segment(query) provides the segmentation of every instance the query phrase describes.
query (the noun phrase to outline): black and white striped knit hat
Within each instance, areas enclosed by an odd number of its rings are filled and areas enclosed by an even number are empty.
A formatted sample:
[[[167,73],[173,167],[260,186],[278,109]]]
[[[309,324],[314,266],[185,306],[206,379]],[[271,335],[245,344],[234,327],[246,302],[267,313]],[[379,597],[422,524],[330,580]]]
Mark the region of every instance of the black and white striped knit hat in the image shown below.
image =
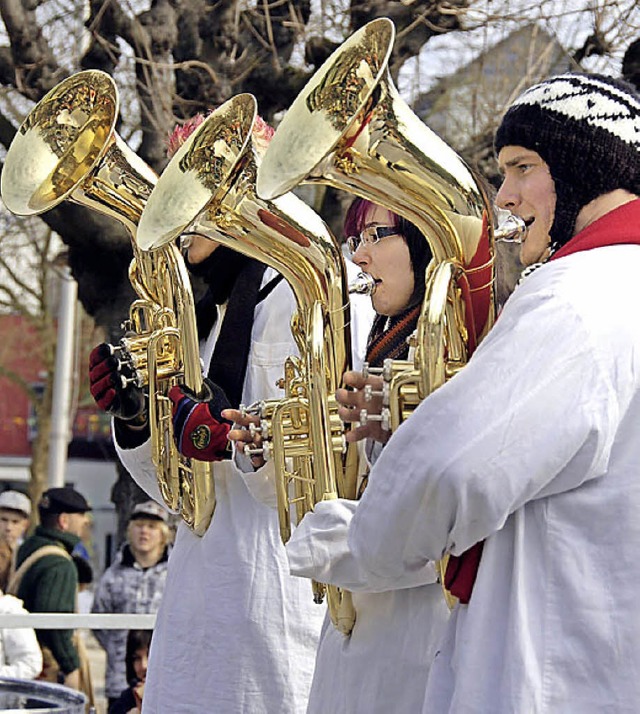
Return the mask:
[[[601,75],[569,73],[550,78],[524,92],[508,109],[496,134],[495,149],[497,154],[505,145],[521,146],[537,152],[549,166],[556,190],[556,205],[554,222],[550,232],[552,244],[557,247],[566,243],[572,236],[577,216],[582,207],[597,197],[618,188],[626,189],[635,194],[640,194],[640,96],[630,84]]]

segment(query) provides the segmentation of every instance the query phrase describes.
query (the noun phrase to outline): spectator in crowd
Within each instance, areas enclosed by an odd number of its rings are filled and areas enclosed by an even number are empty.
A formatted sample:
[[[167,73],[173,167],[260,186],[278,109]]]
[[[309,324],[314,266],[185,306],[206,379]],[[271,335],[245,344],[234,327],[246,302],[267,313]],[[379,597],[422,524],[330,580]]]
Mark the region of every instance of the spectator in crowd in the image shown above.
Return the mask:
[[[142,701],[147,670],[149,651],[152,634],[152,630],[129,630],[126,641],[126,653],[124,661],[127,680],[129,685],[109,707],[108,714],[140,714],[142,707]]]
[[[28,527],[31,514],[31,501],[26,495],[20,492],[12,490],[8,490],[0,494],[0,537],[8,542],[10,546],[14,549],[22,543],[25,534]]]
[[[72,556],[78,575],[78,612],[83,613],[90,613],[93,600],[93,594],[90,587],[94,580],[93,569],[90,562],[82,556],[74,552]]]
[[[78,581],[77,569],[70,555],[79,540],[91,508],[84,496],[72,487],[56,487],[45,491],[38,505],[40,523],[33,534],[24,541],[17,554],[17,570],[11,584],[10,591],[21,599],[28,611],[36,613],[75,613]],[[84,682],[81,673],[81,648],[72,630],[37,630],[37,637],[41,646],[44,660],[42,678],[84,691],[92,699],[91,684]]]
[[[0,629],[0,677],[8,677],[24,679],[34,679],[39,675],[42,669],[42,654],[33,628],[20,628],[8,627]],[[0,591],[0,614],[13,614],[22,615],[27,614],[22,602],[18,598]],[[6,580],[12,561],[12,549],[7,540],[0,540],[0,578]]]
[[[134,506],[127,528],[127,540],[113,565],[108,568],[99,580],[94,596],[92,611],[96,613],[155,613],[158,609],[164,588],[167,570],[169,532],[167,511],[154,501],[148,501]],[[110,706],[118,698],[127,685],[128,679],[125,672],[125,652],[127,635],[126,630],[95,630],[94,634],[107,653],[107,665],[105,691]]]

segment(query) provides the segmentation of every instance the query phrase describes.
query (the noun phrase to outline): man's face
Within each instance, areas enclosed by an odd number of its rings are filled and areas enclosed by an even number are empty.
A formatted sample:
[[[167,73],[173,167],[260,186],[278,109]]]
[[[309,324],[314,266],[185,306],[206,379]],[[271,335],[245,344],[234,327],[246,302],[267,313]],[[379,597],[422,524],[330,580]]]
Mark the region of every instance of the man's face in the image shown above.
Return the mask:
[[[159,559],[164,549],[164,534],[161,522],[155,519],[138,518],[130,522],[128,529],[128,533],[129,545],[135,558],[145,555],[149,555],[155,553]]]
[[[87,513],[69,513],[60,515],[64,518],[60,518],[60,523],[64,525],[63,530],[82,538],[86,534],[86,530],[88,526],[89,520]]]
[[[29,520],[26,516],[15,510],[0,508],[0,537],[3,538],[14,548],[19,540],[24,534],[29,524]]]
[[[555,186],[547,164],[537,152],[518,146],[504,146],[497,159],[504,179],[496,197],[496,203],[499,207],[510,211],[524,220],[528,230],[523,238],[520,253],[521,262],[527,266],[544,259],[548,253],[550,241],[550,231],[554,220],[556,201]]]

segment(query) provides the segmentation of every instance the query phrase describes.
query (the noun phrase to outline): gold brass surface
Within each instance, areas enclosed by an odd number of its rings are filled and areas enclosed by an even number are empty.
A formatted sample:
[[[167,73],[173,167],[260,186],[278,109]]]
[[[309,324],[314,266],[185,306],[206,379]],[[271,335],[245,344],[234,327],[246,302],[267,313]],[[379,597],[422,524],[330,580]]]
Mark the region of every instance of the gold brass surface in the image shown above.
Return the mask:
[[[284,398],[264,401],[249,408],[260,416],[264,451],[271,451],[275,464],[281,538],[286,542],[291,534],[291,510],[300,518],[319,501],[355,495],[355,474],[346,469],[344,434],[334,393],[350,363],[350,322],[346,272],[341,252],[320,216],[290,192],[272,201],[259,200],[255,192],[256,172],[260,159],[251,135],[257,115],[256,100],[251,94],[237,95],[210,114],[181,147],[166,168],[148,200],[139,225],[137,240],[142,248],[152,250],[173,242],[181,234],[198,234],[262,262],[280,272],[291,287],[297,306],[290,325],[300,356],[289,356],[284,366]],[[314,583],[314,591],[319,601],[326,592],[330,616],[336,627],[346,634],[352,630],[355,618],[350,592]]]
[[[209,525],[215,506],[214,482],[211,464],[183,458],[175,447],[171,418],[171,403],[166,394],[173,385],[183,383],[198,395],[203,390],[193,298],[189,277],[178,249],[171,244],[151,254],[140,250],[135,239],[140,215],[158,177],[120,138],[114,130],[119,104],[117,88],[109,74],[90,70],[75,74],[52,89],[33,109],[22,124],[7,153],[0,189],[7,208],[17,215],[35,215],[51,209],[66,199],[121,221],[131,235],[134,257],[129,269],[129,278],[139,298],[131,305],[123,346],[132,354],[141,386],[148,386],[152,455],[162,496],[169,508],[179,512],[189,527],[202,536]]]
[[[427,239],[433,258],[425,273],[426,292],[413,345],[415,357],[411,361],[390,360],[383,371],[389,384],[390,427],[392,431],[413,412],[419,403],[465,365],[471,352],[491,327],[495,318],[494,265],[494,242],[490,206],[484,191],[459,156],[435,134],[414,113],[400,97],[389,75],[388,64],[395,36],[394,24],[385,17],[368,23],[340,46],[314,75],[282,119],[258,170],[257,193],[264,198],[273,198],[302,182],[327,184],[382,205],[414,223]]]

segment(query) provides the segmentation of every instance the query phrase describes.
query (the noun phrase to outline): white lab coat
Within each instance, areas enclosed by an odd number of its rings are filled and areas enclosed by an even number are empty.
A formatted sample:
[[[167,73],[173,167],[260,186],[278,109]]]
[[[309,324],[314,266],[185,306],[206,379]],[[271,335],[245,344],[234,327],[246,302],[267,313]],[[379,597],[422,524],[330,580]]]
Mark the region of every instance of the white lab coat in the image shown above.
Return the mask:
[[[422,711],[426,679],[449,612],[432,563],[405,577],[389,579],[371,577],[363,571],[347,544],[348,529],[358,502],[340,499],[317,504],[315,511],[306,515],[286,546],[292,573],[337,585],[352,591],[356,617],[355,627],[348,638],[335,628],[327,618],[323,627],[307,714],[381,714]]]
[[[235,456],[246,472],[232,462],[215,463],[216,510],[208,531],[200,539],[181,522],[170,558],[165,590],[153,638],[143,704],[145,714],[290,714],[305,712],[314,663],[316,647],[325,609],[314,604],[309,581],[289,575],[288,563],[279,534],[277,512],[266,503],[275,503],[272,462],[255,472],[246,458]],[[282,377],[286,357],[297,352],[289,328],[295,299],[284,280],[256,307],[249,358],[242,399],[246,405],[260,398],[283,397],[275,382]],[[129,471],[148,494],[161,502],[154,470],[149,458],[149,444],[119,453]],[[210,362],[223,311],[202,353],[205,364]],[[266,269],[264,284],[275,275],[273,269]]]
[[[508,301],[495,327],[460,373],[424,401],[392,437],[370,475],[369,485],[351,523],[349,543],[367,573],[381,579],[405,578],[448,550],[457,555],[485,538],[484,550],[470,604],[456,607],[429,676],[424,714],[629,714],[637,712],[640,700],[640,621],[638,601],[640,582],[640,438],[640,323],[637,314],[640,303],[640,246],[623,245],[576,253],[545,265],[528,277]]]
[[[318,503],[313,512],[306,515],[286,546],[292,574],[339,586],[352,592],[356,618],[355,626],[349,637],[344,637],[326,617],[319,645],[307,714],[387,714],[391,712],[420,712],[423,704],[426,678],[449,613],[433,562],[407,577],[388,580],[372,577],[361,568],[347,542],[349,526],[357,505],[357,501],[340,500]],[[369,440],[361,443],[361,460],[363,471],[369,461],[376,461],[383,445]],[[415,358],[411,349],[409,359]]]
[[[40,673],[42,669],[42,653],[33,628],[13,628],[9,627],[0,630],[0,677],[24,679],[35,679]],[[0,591],[0,614],[28,615],[21,600],[11,595],[5,594]]]

